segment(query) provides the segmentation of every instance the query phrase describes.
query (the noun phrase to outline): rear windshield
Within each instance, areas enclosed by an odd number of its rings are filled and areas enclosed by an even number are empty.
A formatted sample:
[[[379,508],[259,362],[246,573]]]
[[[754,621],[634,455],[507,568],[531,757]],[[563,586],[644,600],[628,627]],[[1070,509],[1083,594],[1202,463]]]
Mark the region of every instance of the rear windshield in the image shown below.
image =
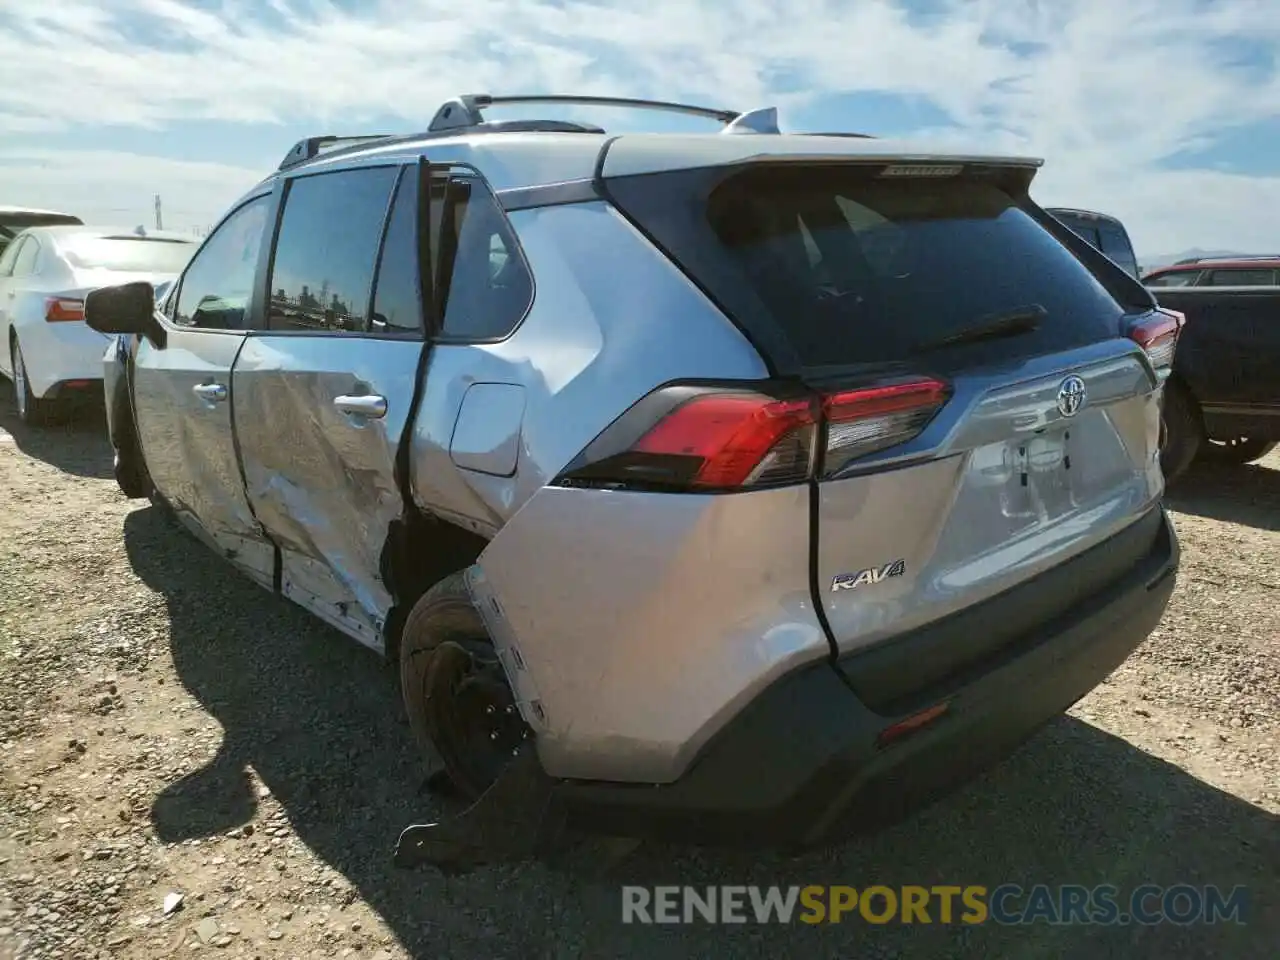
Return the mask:
[[[0,237],[6,237],[10,238],[17,233],[34,226],[69,225],[79,225],[83,222],[73,215],[50,213],[7,211],[0,210]]]
[[[179,273],[196,250],[196,243],[154,238],[102,237],[84,237],[69,241],[63,249],[64,256],[76,269],[99,269],[124,272]]]
[[[705,213],[713,232],[788,335],[805,366],[905,361],[977,326],[1030,312],[1040,317],[1035,330],[964,348],[1002,357],[1064,350],[1116,336],[1123,308],[1073,255],[994,182],[975,178],[883,178],[863,167],[763,167],[738,174],[711,192]]]

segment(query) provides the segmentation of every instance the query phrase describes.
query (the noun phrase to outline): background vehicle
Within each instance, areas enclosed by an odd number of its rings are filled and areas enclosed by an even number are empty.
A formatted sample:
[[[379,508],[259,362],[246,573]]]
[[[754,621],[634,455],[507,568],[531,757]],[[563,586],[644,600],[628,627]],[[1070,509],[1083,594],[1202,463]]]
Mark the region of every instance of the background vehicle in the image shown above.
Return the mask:
[[[397,662],[410,721],[464,795],[478,798],[529,750],[580,824],[705,841],[815,841],[862,803],[901,806],[992,760],[1101,681],[1159,621],[1173,585],[1178,543],[1162,511],[1156,362],[1177,329],[1141,285],[1027,198],[1039,160],[985,155],[922,155],[886,140],[778,133],[771,115],[654,104],[721,119],[723,134],[611,136],[564,122],[486,123],[480,111],[499,98],[466,97],[442,106],[427,134],[360,142],[304,141],[216,227],[157,311],[150,285],[124,285],[90,295],[87,318],[100,331],[132,335],[111,360],[112,435],[135,497],[149,494],[248,575]]]
[[[1262,458],[1280,442],[1280,287],[1269,260],[1191,263],[1160,272],[1151,290],[1162,305],[1185,315],[1186,322],[1176,348],[1172,374],[1166,386],[1168,444],[1187,462],[1197,455],[1223,462],[1245,464]],[[1194,276],[1194,282],[1180,285],[1173,280]],[[1236,285],[1222,285],[1224,278]]]
[[[1119,220],[1108,215],[1090,211],[1067,208],[1048,208],[1048,212],[1097,249],[1104,253],[1131,276],[1137,280],[1140,276],[1140,269],[1127,231]]]
[[[54,413],[62,402],[89,391],[96,397],[101,392],[102,358],[108,341],[83,323],[83,298],[90,289],[138,279],[160,282],[179,273],[196,246],[192,238],[177,234],[130,232],[80,226],[31,227],[17,234],[0,261],[0,371],[13,380],[19,417],[26,422],[37,422]]]
[[[1127,231],[1117,218],[1096,212],[1066,208],[1049,208],[1048,212],[1092,246],[1105,254],[1128,274],[1137,280],[1140,270]],[[1188,441],[1186,431],[1179,428],[1172,431],[1162,418],[1160,447],[1160,465],[1167,481],[1173,482],[1189,468],[1197,449]],[[1170,334],[1164,329],[1160,343],[1146,345],[1158,360],[1156,365],[1162,381],[1171,374],[1177,332]],[[1182,396],[1175,396],[1168,402],[1176,406],[1173,414],[1181,422],[1185,419],[1181,409]],[[1175,312],[1172,317],[1180,327],[1185,318]],[[1141,330],[1144,321],[1139,320],[1136,336],[1144,336]],[[1162,417],[1167,419],[1162,402]]]
[[[72,225],[82,224],[82,220],[76,216],[55,211],[0,205],[0,255],[3,255],[5,249],[19,232],[33,226]]]
[[[1188,286],[1205,287],[1272,287],[1280,285],[1280,256],[1243,257],[1184,260],[1172,265],[1151,271],[1142,280],[1149,288],[1184,287]]]

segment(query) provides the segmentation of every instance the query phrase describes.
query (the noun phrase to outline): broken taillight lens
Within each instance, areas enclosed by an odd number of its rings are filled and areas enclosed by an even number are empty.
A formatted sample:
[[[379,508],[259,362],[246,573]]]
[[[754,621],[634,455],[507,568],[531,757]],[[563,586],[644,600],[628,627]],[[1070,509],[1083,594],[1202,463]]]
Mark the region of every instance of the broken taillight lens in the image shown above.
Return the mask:
[[[946,401],[949,387],[932,378],[819,394],[785,397],[728,388],[664,388],[649,396],[611,426],[572,463],[558,481],[563,485],[628,486],[684,490],[730,490],[791,484],[834,473],[859,457],[903,443],[919,434]]]

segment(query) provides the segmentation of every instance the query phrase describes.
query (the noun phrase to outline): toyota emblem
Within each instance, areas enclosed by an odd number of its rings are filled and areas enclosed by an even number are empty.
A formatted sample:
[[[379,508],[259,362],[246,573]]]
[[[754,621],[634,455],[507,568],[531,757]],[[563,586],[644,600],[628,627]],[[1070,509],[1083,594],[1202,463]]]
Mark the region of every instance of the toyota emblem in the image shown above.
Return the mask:
[[[1082,409],[1086,401],[1086,389],[1084,381],[1078,376],[1073,375],[1064,379],[1060,385],[1057,394],[1057,407],[1063,417],[1073,417]]]

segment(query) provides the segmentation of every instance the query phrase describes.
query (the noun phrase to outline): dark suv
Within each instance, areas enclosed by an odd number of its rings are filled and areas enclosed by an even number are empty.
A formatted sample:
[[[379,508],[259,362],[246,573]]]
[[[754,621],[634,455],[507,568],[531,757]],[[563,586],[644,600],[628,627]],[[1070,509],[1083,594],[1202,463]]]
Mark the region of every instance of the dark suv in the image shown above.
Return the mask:
[[[1091,211],[1066,208],[1046,208],[1048,212],[1087,242],[1107,256],[1135,279],[1140,278],[1140,271],[1131,241],[1122,223],[1112,216]]]
[[[1280,441],[1280,256],[1260,256],[1225,259],[1193,259],[1153,271],[1143,281],[1163,306],[1184,315],[1186,322],[1177,344],[1172,373],[1165,390],[1166,460],[1187,465],[1196,457],[1234,464],[1251,463],[1267,455]],[[1177,470],[1165,474],[1176,480]]]

